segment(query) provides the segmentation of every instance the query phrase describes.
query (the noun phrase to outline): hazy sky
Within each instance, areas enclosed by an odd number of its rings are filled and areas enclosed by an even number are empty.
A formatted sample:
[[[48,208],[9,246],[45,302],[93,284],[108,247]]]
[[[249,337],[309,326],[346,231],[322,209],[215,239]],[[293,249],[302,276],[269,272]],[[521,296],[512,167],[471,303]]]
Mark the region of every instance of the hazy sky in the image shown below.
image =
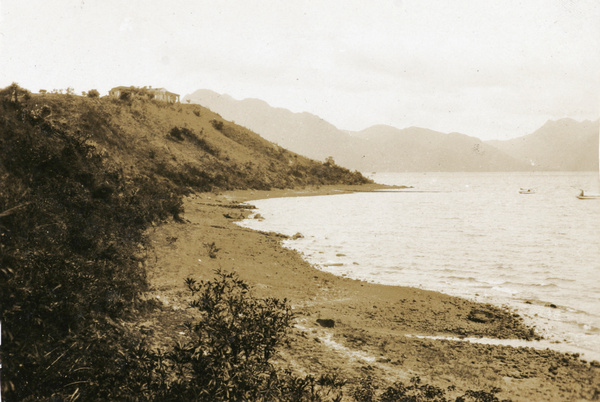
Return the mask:
[[[529,134],[549,119],[568,118],[596,120],[600,114],[600,1],[596,0],[339,0],[233,0],[229,1],[179,0],[0,0],[0,88],[15,82],[32,91],[73,88],[79,93],[96,87],[103,95],[113,86],[126,85],[164,87],[183,96],[204,87],[240,99],[251,97],[263,99],[273,106],[314,113],[342,129],[360,130],[374,124],[386,124],[398,127],[418,126],[446,132],[459,132],[485,139],[502,139]]]

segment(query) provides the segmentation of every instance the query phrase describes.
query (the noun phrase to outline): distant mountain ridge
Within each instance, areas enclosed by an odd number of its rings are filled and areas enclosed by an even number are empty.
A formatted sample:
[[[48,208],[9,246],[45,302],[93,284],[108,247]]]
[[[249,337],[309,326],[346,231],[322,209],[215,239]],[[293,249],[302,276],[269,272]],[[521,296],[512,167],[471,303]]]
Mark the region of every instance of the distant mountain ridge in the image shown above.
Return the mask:
[[[532,170],[549,171],[598,171],[598,159],[600,120],[579,122],[569,118],[564,119],[549,121],[533,133],[522,137],[504,141],[488,141],[487,143],[516,158],[530,165]]]
[[[317,116],[306,112],[300,113],[295,113],[283,108],[272,107],[264,101],[257,99],[234,100],[230,95],[222,95],[209,90],[199,90],[190,95],[186,95],[184,99],[204,106],[228,120],[233,121],[255,132],[264,138],[287,149],[310,158],[322,161],[329,156],[333,156],[337,162],[343,165],[347,165],[355,158],[359,157],[355,151],[360,148],[363,141],[354,138]]]
[[[507,155],[477,138],[458,133],[447,134],[427,129],[416,127],[401,129],[389,126],[377,125],[353,134],[361,138],[367,140],[378,152],[364,157],[377,171],[517,171],[526,169],[525,164]]]
[[[448,134],[417,127],[411,127],[402,129],[383,125],[376,125],[357,132],[341,130],[317,116],[306,112],[295,113],[283,108],[272,107],[267,102],[257,99],[236,100],[230,96],[203,89],[183,97],[191,102],[200,104],[223,116],[226,120],[232,120],[259,134],[264,138],[292,151],[314,159],[323,160],[331,155],[339,165],[362,171],[559,171],[598,170],[598,121],[578,122],[569,118],[548,122],[534,133],[516,139],[504,141],[485,141],[459,133]]]

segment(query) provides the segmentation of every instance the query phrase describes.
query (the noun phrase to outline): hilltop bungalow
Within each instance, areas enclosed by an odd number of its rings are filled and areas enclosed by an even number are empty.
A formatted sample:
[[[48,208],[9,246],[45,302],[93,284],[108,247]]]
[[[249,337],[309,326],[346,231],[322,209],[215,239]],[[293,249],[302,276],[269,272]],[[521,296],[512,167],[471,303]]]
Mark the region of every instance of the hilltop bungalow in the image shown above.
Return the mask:
[[[109,96],[117,98],[121,98],[125,94],[136,95],[147,98],[169,103],[180,103],[180,95],[168,91],[164,88],[138,87],[133,87],[117,86],[119,87],[112,88],[109,92]]]
[[[151,89],[147,90],[154,94],[154,99],[161,101],[163,101],[169,103],[179,103],[180,101],[180,95],[168,91],[164,88],[160,88],[156,89]]]

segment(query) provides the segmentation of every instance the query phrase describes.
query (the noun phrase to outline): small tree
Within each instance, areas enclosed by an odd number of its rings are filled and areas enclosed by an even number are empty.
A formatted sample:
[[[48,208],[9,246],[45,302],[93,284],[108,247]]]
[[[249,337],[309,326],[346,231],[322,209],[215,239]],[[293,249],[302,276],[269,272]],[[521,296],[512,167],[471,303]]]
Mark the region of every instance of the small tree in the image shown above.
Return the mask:
[[[96,89],[92,89],[87,92],[87,97],[93,98],[97,98],[99,97],[99,93]]]
[[[324,164],[324,165],[329,166],[336,166],[336,164],[334,158],[332,156],[328,156],[325,161]]]
[[[253,400],[269,398],[270,384],[277,376],[270,362],[276,348],[283,340],[292,320],[292,313],[287,301],[272,298],[260,299],[253,297],[249,291],[249,286],[234,273],[225,273],[219,270],[215,280],[208,282],[202,281],[198,283],[193,279],[186,280],[189,289],[196,298],[190,305],[201,312],[201,317],[197,323],[187,325],[193,340],[179,351],[186,351],[187,357],[181,356],[180,362],[185,362],[192,377],[190,387],[202,395],[201,400]]]
[[[19,104],[19,99],[23,99],[25,100],[29,99],[30,95],[29,91],[25,89],[20,87],[16,82],[14,82],[6,88],[0,90],[0,98],[7,100],[15,104]]]

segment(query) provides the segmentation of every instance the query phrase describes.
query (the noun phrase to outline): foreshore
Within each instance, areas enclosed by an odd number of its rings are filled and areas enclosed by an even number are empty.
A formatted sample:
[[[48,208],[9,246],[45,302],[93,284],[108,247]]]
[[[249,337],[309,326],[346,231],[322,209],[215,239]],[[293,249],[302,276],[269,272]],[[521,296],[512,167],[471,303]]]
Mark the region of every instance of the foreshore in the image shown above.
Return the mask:
[[[360,191],[379,191],[390,187],[375,185],[359,186],[328,186],[291,190],[225,192],[220,194],[205,193],[192,195],[185,200],[184,223],[171,222],[154,228],[149,234],[151,245],[148,257],[148,273],[151,286],[150,296],[158,299],[174,313],[185,314],[189,299],[184,282],[185,278],[212,279],[215,270],[234,271],[251,285],[254,293],[262,297],[287,298],[296,313],[296,325],[291,335],[290,346],[282,349],[277,363],[305,374],[318,374],[335,371],[352,382],[368,373],[382,387],[399,380],[406,381],[413,377],[420,377],[422,381],[443,388],[455,385],[457,396],[469,389],[489,391],[493,386],[502,389],[499,398],[528,401],[567,400],[591,400],[600,393],[600,369],[597,363],[584,362],[575,356],[552,351],[489,345],[451,340],[421,338],[429,336],[456,337],[482,337],[508,339],[533,339],[538,336],[513,312],[440,293],[405,287],[378,285],[340,277],[321,271],[310,265],[297,253],[281,246],[282,235],[255,231],[235,225],[235,221],[245,218],[251,213],[251,201],[266,198],[339,194]],[[170,331],[178,334],[182,330],[159,322],[165,327],[163,333]],[[211,259],[208,245],[213,244],[218,250]]]

